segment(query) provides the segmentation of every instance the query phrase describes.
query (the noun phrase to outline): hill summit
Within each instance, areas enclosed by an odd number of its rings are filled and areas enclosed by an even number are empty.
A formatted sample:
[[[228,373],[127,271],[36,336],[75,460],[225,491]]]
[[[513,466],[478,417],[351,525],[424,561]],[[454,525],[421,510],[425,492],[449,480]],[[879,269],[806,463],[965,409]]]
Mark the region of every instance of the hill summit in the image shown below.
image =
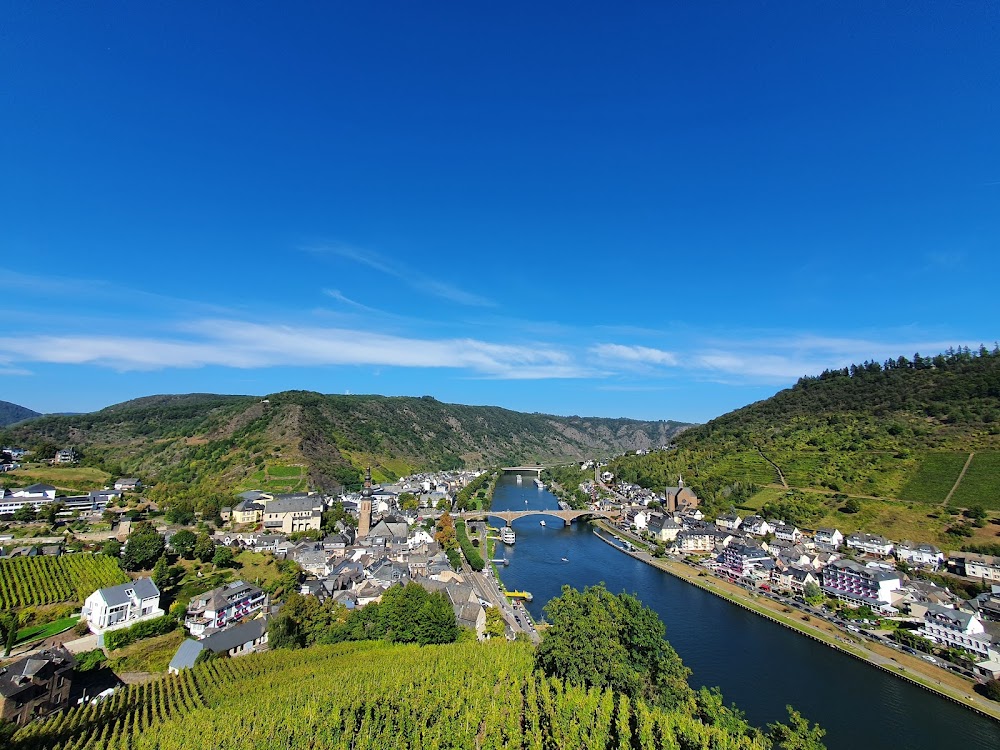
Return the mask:
[[[763,487],[806,489],[820,493],[901,500],[911,503],[949,504],[960,509],[979,505],[1000,510],[1000,355],[1000,348],[955,349],[928,358],[919,354],[880,362],[866,362],[800,379],[792,388],[693,428],[678,438],[676,450],[619,459],[614,467],[619,478],[654,488],[674,483],[679,473],[718,509],[738,504]]]
[[[2,427],[25,420],[41,416],[41,414],[25,407],[6,401],[0,401],[0,427]]]
[[[85,462],[117,475],[136,475],[158,482],[219,491],[263,485],[273,478],[289,479],[289,489],[328,489],[360,483],[360,469],[371,464],[377,478],[390,479],[417,470],[488,466],[505,463],[566,461],[666,445],[689,424],[673,421],[651,421],[528,414],[495,407],[446,404],[430,397],[341,396],[289,390],[264,397],[208,394],[156,395],[117,404],[89,414],[43,417],[7,430],[2,439],[27,447],[41,443],[76,448]]]

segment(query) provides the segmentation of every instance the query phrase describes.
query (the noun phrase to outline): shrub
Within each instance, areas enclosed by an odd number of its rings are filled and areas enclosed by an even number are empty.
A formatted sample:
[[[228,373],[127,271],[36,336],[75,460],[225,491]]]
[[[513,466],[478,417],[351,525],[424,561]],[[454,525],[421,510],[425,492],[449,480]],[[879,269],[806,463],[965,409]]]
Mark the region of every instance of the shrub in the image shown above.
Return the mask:
[[[995,701],[1000,701],[1000,680],[994,679],[990,679],[980,687],[980,692],[986,697]]]
[[[77,657],[77,661],[76,672],[87,672],[99,668],[103,662],[105,662],[107,658],[102,649],[98,648],[93,650],[81,653]]]

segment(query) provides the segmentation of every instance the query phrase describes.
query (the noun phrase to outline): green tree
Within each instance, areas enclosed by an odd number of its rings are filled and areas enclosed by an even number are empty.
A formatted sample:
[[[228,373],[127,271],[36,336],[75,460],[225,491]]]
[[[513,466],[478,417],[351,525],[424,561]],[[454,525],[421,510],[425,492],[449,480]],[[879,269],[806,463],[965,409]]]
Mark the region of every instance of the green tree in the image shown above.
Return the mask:
[[[981,686],[980,691],[985,697],[995,701],[1000,701],[1000,680],[994,679],[990,679]]]
[[[816,604],[820,603],[824,598],[823,592],[819,585],[811,581],[805,584],[803,591],[804,598],[811,603]]]
[[[36,512],[32,503],[25,503],[13,513],[13,520],[20,522],[31,522],[36,520]]]
[[[178,499],[171,502],[165,514],[166,520],[171,523],[184,526],[193,524],[195,520],[195,512],[194,505],[191,501]]]
[[[768,735],[772,742],[774,750],[826,750],[822,739],[827,732],[817,725],[813,725],[791,706],[786,706],[789,716],[789,724],[775,723],[768,725]]]
[[[167,587],[170,581],[170,571],[168,562],[165,554],[161,554],[153,568],[152,575],[153,582],[161,592]]]
[[[215,544],[206,532],[198,535],[193,549],[193,553],[196,558],[203,562],[208,562],[215,556]]]
[[[499,608],[492,606],[486,609],[486,620],[485,633],[487,637],[494,638],[504,637],[506,630],[506,624]]]
[[[859,512],[862,507],[860,501],[855,498],[848,498],[841,510],[842,513],[854,514]]]
[[[693,699],[693,692],[687,682],[690,672],[664,637],[665,627],[657,615],[634,597],[623,593],[615,596],[602,585],[579,591],[568,586],[563,587],[561,596],[550,601],[544,609],[551,624],[536,652],[536,665],[545,673],[585,687],[611,688],[630,696],[668,707]]]
[[[418,508],[418,503],[416,495],[408,492],[404,492],[399,495],[399,501],[401,509],[406,510],[414,510]]]
[[[185,529],[173,533],[170,540],[170,545],[177,554],[186,559],[192,558],[197,538],[193,531]]]
[[[50,524],[54,523],[58,514],[65,508],[65,504],[62,502],[50,502],[42,505],[42,506],[38,513],[38,516]]]
[[[108,539],[103,545],[101,550],[103,554],[107,555],[116,559],[120,558],[122,548],[122,544],[116,539]]]
[[[232,550],[227,545],[218,545],[212,558],[212,563],[217,567],[225,567],[223,568],[233,567],[235,562]]]
[[[143,521],[137,524],[128,536],[122,561],[123,567],[127,570],[140,570],[150,568],[162,554],[165,548],[164,540],[151,523]]]
[[[459,637],[459,630],[453,608],[447,596],[442,592],[434,592],[427,594],[425,590],[426,596],[418,611],[417,619],[416,640],[420,645],[452,643]]]
[[[7,618],[5,628],[5,646],[4,657],[9,656],[15,644],[19,625],[19,621],[16,614],[10,613]]]

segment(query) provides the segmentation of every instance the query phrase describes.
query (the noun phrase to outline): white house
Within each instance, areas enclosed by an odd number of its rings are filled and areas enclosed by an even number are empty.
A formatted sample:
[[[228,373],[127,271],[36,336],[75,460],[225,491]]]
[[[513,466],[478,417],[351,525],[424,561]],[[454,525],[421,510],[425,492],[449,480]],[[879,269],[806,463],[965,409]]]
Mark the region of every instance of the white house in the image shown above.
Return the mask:
[[[821,528],[816,530],[814,537],[814,542],[818,545],[830,548],[837,548],[844,543],[844,536],[838,529],[832,528]]]
[[[986,580],[996,581],[1000,581],[1000,557],[973,553],[963,553],[965,564],[965,575]]]
[[[704,552],[710,552],[714,550],[716,541],[714,531],[703,529],[696,530],[692,529],[679,532],[670,550],[674,553],[686,554]]]
[[[649,517],[647,530],[651,534],[658,540],[662,542],[671,542],[675,540],[682,529],[681,524],[676,521],[673,517],[669,515],[652,513]]]
[[[737,514],[729,514],[727,515],[720,516],[716,519],[715,524],[718,528],[725,529],[729,531],[734,531],[740,527],[743,519]]]
[[[429,532],[421,528],[417,528],[411,531],[407,539],[407,547],[411,550],[416,549],[424,545],[429,545],[434,543],[434,538]]]
[[[164,612],[159,606],[160,591],[149,577],[140,579],[111,587],[97,590],[87,597],[82,610],[91,631],[96,634],[129,626],[140,621],[162,616]]]
[[[135,491],[141,488],[142,484],[138,478],[130,477],[126,478],[120,478],[115,482],[114,487],[115,490],[124,491]]]
[[[898,559],[903,560],[912,565],[938,568],[944,561],[945,557],[943,552],[934,546],[926,543],[915,544],[905,541],[896,546],[895,551]]]
[[[793,525],[779,523],[774,528],[774,534],[775,538],[784,541],[790,542],[794,544],[798,542],[802,536],[801,531]]]
[[[770,524],[762,517],[758,515],[753,515],[746,518],[741,525],[741,530],[749,534],[756,536],[764,536],[774,531],[774,527]]]
[[[882,556],[888,556],[893,551],[893,543],[879,535],[874,535],[861,532],[857,532],[847,537],[846,544],[849,548],[853,548],[865,553]]]
[[[639,510],[635,511],[630,511],[626,513],[626,517],[629,521],[631,526],[641,531],[647,528],[651,513],[645,510]]]

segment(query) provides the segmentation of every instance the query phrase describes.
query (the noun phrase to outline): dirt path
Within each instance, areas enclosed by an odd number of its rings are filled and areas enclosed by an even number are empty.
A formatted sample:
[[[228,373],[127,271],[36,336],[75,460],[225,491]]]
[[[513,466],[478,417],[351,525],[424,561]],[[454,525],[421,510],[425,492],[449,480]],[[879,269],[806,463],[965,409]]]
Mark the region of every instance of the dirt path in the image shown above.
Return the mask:
[[[947,506],[953,495],[962,481],[975,455],[975,452],[970,452],[969,456],[955,482],[953,486],[943,501],[942,505]]]
[[[755,446],[760,456],[774,468],[781,484],[784,489],[789,489],[789,486],[785,477],[780,467],[773,461],[767,457],[759,446]]]

